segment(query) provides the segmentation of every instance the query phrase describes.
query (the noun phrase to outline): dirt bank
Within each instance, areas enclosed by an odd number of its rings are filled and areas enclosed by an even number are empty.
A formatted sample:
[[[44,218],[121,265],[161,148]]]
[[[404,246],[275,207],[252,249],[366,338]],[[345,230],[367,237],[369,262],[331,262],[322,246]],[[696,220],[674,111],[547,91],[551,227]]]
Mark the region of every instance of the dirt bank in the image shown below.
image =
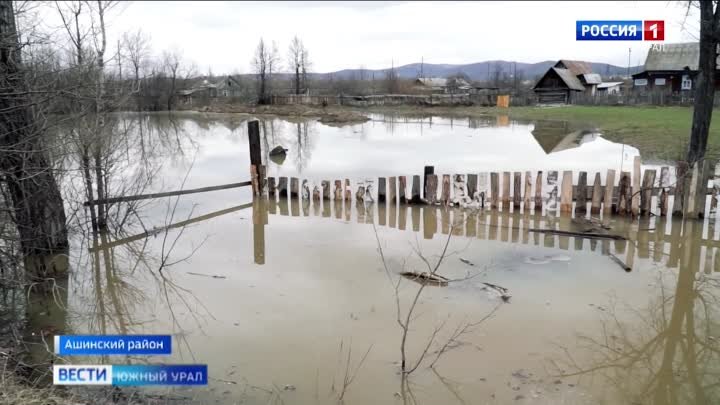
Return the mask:
[[[367,116],[361,112],[353,109],[336,106],[321,107],[301,105],[259,105],[237,104],[214,104],[195,110],[202,112],[227,113],[236,113],[258,115],[271,115],[285,117],[319,118],[319,122],[329,125],[345,125],[365,122],[370,120]]]

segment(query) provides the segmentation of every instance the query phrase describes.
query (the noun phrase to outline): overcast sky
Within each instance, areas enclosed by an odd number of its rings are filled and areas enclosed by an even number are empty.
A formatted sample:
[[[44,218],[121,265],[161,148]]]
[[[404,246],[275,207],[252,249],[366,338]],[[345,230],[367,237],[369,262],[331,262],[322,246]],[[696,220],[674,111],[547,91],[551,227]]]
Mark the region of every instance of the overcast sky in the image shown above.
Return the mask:
[[[214,73],[250,72],[250,60],[260,37],[277,42],[281,56],[285,57],[290,39],[297,34],[309,49],[314,71],[325,72],[362,66],[374,69],[417,62],[458,64],[494,60],[512,60],[522,62],[534,62],[564,58],[610,63],[625,67],[628,62],[628,48],[632,48],[631,63],[643,64],[649,43],[612,41],[576,42],[575,37],[575,22],[579,19],[665,20],[665,42],[693,41],[697,36],[698,16],[691,16],[683,28],[687,2],[670,1],[650,2],[428,2],[139,2],[121,4],[110,18],[110,43],[123,32],[141,29],[150,35],[153,48],[156,52],[173,47],[178,48],[204,72],[210,67]],[[55,16],[47,15],[49,22]]]

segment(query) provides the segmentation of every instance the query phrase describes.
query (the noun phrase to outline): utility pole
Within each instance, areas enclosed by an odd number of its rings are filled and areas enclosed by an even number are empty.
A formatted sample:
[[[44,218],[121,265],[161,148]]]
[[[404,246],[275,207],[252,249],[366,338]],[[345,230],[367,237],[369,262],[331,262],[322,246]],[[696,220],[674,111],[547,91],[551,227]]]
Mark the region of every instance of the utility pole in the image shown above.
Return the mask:
[[[627,73],[627,77],[630,78],[630,74],[631,56],[631,48],[629,48],[628,62]]]

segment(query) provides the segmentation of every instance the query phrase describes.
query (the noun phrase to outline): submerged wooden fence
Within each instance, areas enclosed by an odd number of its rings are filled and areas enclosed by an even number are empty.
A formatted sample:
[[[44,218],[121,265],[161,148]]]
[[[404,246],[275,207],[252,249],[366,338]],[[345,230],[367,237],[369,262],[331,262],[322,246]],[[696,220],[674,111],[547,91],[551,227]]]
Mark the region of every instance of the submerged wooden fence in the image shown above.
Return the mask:
[[[352,200],[397,204],[424,204],[499,209],[507,211],[555,212],[578,215],[613,214],[634,216],[669,215],[702,218],[705,213],[707,195],[711,194],[710,210],[716,210],[720,182],[713,181],[713,185],[708,188],[710,162],[703,161],[690,170],[681,163],[674,171],[675,181],[671,180],[670,167],[661,167],[659,174],[654,168],[641,171],[640,158],[636,157],[631,171],[607,170],[603,185],[601,173],[595,173],[591,179],[586,171],[579,171],[576,176],[572,171],[502,172],[436,175],[432,166],[425,167],[425,175],[380,177],[376,179],[365,179],[352,183],[350,179],[323,180],[316,184],[310,184],[309,180],[290,177],[290,187],[288,192],[288,177],[269,177],[256,192],[265,194],[265,188],[270,198],[281,197],[298,198],[302,200]]]

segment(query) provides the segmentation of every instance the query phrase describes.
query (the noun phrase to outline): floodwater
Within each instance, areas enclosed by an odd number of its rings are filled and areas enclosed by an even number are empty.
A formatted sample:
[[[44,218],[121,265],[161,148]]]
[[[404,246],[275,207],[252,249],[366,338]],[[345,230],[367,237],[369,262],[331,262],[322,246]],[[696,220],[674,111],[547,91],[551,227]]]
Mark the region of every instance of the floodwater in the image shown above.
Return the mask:
[[[90,359],[86,362],[139,362],[208,363],[211,385],[201,389],[161,390],[188,403],[301,404],[707,404],[720,402],[718,305],[720,265],[715,217],[697,223],[653,217],[632,223],[621,217],[601,218],[609,233],[629,240],[591,239],[530,232],[532,228],[580,231],[588,224],[569,217],[540,216],[533,213],[335,201],[253,200],[249,187],[111,206],[109,231],[93,236],[76,231],[70,256],[71,275],[66,294],[60,298],[67,310],[56,310],[57,300],[32,306],[27,315],[30,333],[171,333],[176,351],[171,357]],[[309,121],[264,120],[261,124],[264,152],[279,144],[289,149],[284,163],[268,163],[268,176],[296,176],[313,181],[421,174],[425,164],[435,165],[435,173],[475,173],[492,170],[585,170],[590,172],[629,168],[638,149],[605,141],[597,131],[563,134],[562,125],[434,118],[431,122],[374,116],[369,123],[336,128]],[[207,186],[248,180],[249,165],[246,117],[188,114],[178,115],[122,116],[129,139],[113,149],[114,170],[108,173],[110,190],[131,194]],[[425,285],[401,276],[400,272],[432,270],[440,259],[439,274],[451,280],[447,286]],[[406,367],[415,370],[404,378],[400,370],[402,324],[407,325]],[[68,205],[78,207],[78,200],[67,192]],[[538,140],[533,131],[558,138]],[[508,289],[502,295],[492,285]]]

